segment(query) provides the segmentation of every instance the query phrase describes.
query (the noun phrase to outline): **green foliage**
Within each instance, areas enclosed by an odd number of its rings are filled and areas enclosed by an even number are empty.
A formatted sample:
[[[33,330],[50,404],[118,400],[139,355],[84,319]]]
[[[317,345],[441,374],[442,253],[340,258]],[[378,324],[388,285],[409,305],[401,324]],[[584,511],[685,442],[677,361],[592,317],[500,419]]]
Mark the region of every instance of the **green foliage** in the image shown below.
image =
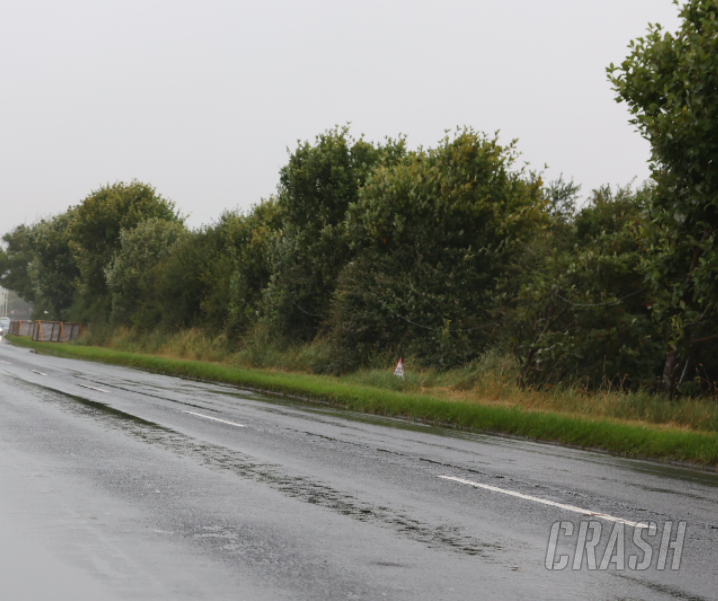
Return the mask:
[[[273,270],[271,252],[277,241],[281,226],[281,214],[277,201],[273,198],[256,205],[247,215],[238,216],[228,223],[228,241],[233,266],[233,270],[229,284],[229,316],[232,333],[244,333],[259,319],[263,294],[270,280]]]
[[[594,191],[589,203],[576,216],[568,237],[564,230],[559,238],[555,230],[533,248],[533,255],[540,258],[526,275],[510,318],[511,342],[521,364],[521,382],[526,385],[538,385],[581,382],[590,387],[607,384],[619,387],[633,387],[654,382],[660,368],[663,342],[653,320],[640,266],[645,247],[644,206],[650,200],[651,188],[644,188],[633,194],[627,187],[614,193],[607,187]]]
[[[230,288],[233,271],[229,232],[230,226],[237,217],[234,213],[226,212],[214,224],[200,228],[183,237],[173,246],[171,254],[157,267],[156,288],[158,313],[145,321],[148,328],[154,323],[171,330],[190,327],[204,327],[216,332],[222,331],[228,324],[230,313]]]
[[[28,271],[35,291],[34,315],[39,318],[55,320],[67,319],[69,311],[74,302],[77,280],[79,276],[79,270],[70,246],[70,238],[68,232],[68,226],[72,218],[72,212],[68,211],[48,221],[41,221],[32,228],[32,244],[34,257]]]
[[[690,0],[681,7],[681,26],[675,34],[667,33],[658,25],[651,26],[646,36],[632,43],[630,56],[618,67],[610,65],[609,73],[619,101],[626,101],[633,115],[632,121],[652,145],[653,175],[659,186],[648,212],[658,234],[643,262],[652,294],[654,316],[663,329],[666,349],[663,382],[666,391],[673,394],[688,376],[699,375],[701,369],[713,387],[718,377],[718,364],[715,359],[718,324],[718,45],[718,2],[714,0]]]
[[[29,269],[35,257],[33,246],[33,228],[25,225],[20,225],[11,232],[4,235],[2,239],[6,246],[4,250],[0,248],[0,286],[13,291],[26,301],[32,303],[35,299],[35,288],[31,279]]]
[[[102,319],[110,314],[111,298],[107,285],[105,270],[109,267],[116,253],[121,250],[121,232],[135,227],[144,220],[152,218],[168,221],[179,221],[179,217],[174,208],[174,204],[158,195],[152,186],[135,181],[129,184],[119,183],[105,186],[94,191],[73,209],[68,229],[72,250],[80,271],[79,288],[79,308],[81,316]]]
[[[682,27],[674,34],[665,32],[659,24],[651,25],[647,35],[632,42],[630,56],[618,67],[611,65],[608,70],[619,101],[626,101],[633,115],[632,122],[651,143],[657,176],[666,175],[684,196],[674,194],[672,198],[658,196],[660,203],[672,203],[677,210],[686,202],[690,212],[702,210],[701,203],[693,202],[699,198],[712,199],[718,187],[718,168],[713,161],[718,152],[718,49],[716,41],[718,34],[718,2],[714,0],[690,0],[681,8]]]
[[[653,33],[635,45],[632,56],[612,76],[620,97],[630,103],[637,124],[654,145],[655,184],[638,190],[602,188],[593,192],[587,206],[577,210],[579,186],[562,178],[545,186],[538,175],[518,166],[516,147],[467,128],[446,135],[435,148],[407,151],[403,139],[376,144],[352,137],[346,127],[327,131],[311,143],[300,143],[281,171],[277,195],[253,207],[248,213],[226,212],[213,224],[187,232],[172,204],[145,183],[103,186],[61,216],[6,234],[0,256],[0,283],[35,302],[36,315],[90,321],[93,340],[110,340],[113,328],[121,328],[128,340],[173,341],[192,353],[197,344],[217,356],[229,352],[255,363],[333,373],[392,363],[402,354],[414,365],[442,372],[455,366],[482,365],[493,352],[505,356],[508,344],[519,363],[518,381],[526,388],[557,385],[648,390],[662,378],[669,393],[716,393],[718,374],[718,264],[718,179],[714,183],[713,115],[714,73],[705,74],[710,88],[702,88],[694,70],[713,68],[712,47],[691,53],[713,33],[712,3],[694,1],[684,7],[684,28],[675,36]]]
[[[443,139],[437,148],[410,153],[396,164],[379,167],[361,190],[358,201],[350,206],[347,225],[357,256],[344,270],[335,296],[331,325],[339,351],[348,366],[366,362],[372,353],[387,348],[399,354],[411,354],[431,364],[450,366],[481,354],[491,336],[493,327],[490,314],[495,302],[497,280],[504,275],[528,239],[548,223],[540,180],[531,174],[511,170],[517,156],[513,146],[501,147],[497,141],[467,128]]]
[[[150,329],[156,325],[157,316],[161,310],[157,306],[155,285],[158,265],[169,257],[175,244],[188,232],[180,221],[168,221],[156,218],[148,218],[132,229],[123,229],[120,233],[120,250],[116,252],[112,261],[105,270],[107,284],[112,296],[112,307],[111,322],[114,326],[137,324],[144,329]]]
[[[359,191],[374,169],[380,164],[394,162],[404,154],[404,141],[389,141],[383,146],[352,138],[347,126],[328,131],[317,137],[315,144],[301,143],[281,170],[278,197],[282,232],[273,248],[273,276],[265,294],[264,312],[280,333],[292,339],[309,340],[317,334],[321,323],[326,317],[339,272],[352,255],[344,231],[344,224],[347,208],[358,200]]]
[[[565,224],[571,221],[575,214],[577,201],[581,186],[576,184],[573,181],[565,182],[562,174],[558,180],[549,183],[544,192],[547,202],[547,210],[555,224]]]
[[[76,283],[79,272],[69,245],[70,241],[67,229],[72,213],[69,211],[48,220],[43,220],[31,226],[23,225],[2,237],[7,246],[7,250],[0,250],[0,285],[15,292],[23,299],[34,304],[33,313],[37,319],[64,319],[74,300]]]

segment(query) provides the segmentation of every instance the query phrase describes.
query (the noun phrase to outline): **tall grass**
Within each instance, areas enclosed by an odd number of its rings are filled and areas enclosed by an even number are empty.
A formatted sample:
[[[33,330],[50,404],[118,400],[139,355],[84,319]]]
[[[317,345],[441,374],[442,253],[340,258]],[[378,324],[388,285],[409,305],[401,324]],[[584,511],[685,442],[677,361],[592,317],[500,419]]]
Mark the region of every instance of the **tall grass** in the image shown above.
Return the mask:
[[[428,395],[441,399],[466,403],[519,408],[531,411],[549,411],[570,415],[658,425],[707,432],[718,432],[718,404],[715,399],[709,398],[671,400],[647,391],[617,391],[607,387],[594,392],[575,386],[561,386],[538,390],[518,387],[518,366],[512,357],[494,351],[486,354],[479,360],[458,369],[442,371],[418,368],[410,357],[405,360],[406,376],[404,380],[393,375],[394,362],[385,361],[381,368],[364,369],[341,377],[348,383],[388,390]],[[256,368],[311,374],[332,373],[332,350],[330,344],[320,339],[304,345],[289,345],[273,337],[266,328],[258,326],[236,347],[224,336],[210,336],[196,328],[171,334],[159,332],[141,335],[125,329],[118,330],[105,346],[121,351],[151,354],[200,361],[209,361],[237,367]]]

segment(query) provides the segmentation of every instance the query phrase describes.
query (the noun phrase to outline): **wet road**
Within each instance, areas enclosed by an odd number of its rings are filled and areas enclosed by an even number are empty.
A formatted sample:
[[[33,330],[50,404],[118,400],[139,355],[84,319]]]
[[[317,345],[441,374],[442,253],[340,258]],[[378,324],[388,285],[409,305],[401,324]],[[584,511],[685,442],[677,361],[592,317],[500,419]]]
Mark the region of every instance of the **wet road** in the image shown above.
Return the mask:
[[[650,463],[498,437],[466,434],[388,419],[361,416],[228,387],[159,376],[129,369],[41,356],[1,343],[0,352],[0,600],[118,599],[369,600],[596,599],[718,599],[718,474]],[[655,522],[657,535],[645,536],[653,555],[638,555],[633,570],[629,565],[637,522]],[[675,561],[680,521],[687,524],[679,566]],[[603,527],[596,547],[576,543],[581,535],[590,542],[597,523]],[[662,543],[666,548],[664,569],[659,569]],[[573,568],[579,546],[584,556]],[[666,521],[673,524],[665,543]],[[549,544],[556,523],[555,548]]]

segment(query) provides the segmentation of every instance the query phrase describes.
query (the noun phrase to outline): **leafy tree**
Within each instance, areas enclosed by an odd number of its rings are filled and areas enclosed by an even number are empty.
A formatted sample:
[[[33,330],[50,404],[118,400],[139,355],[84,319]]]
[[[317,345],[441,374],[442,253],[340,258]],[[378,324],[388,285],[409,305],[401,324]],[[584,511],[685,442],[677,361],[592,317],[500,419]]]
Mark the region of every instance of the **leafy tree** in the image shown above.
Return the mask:
[[[550,182],[544,191],[547,201],[547,210],[556,225],[561,224],[565,224],[571,221],[575,215],[576,207],[581,186],[576,184],[573,181],[565,182],[562,173],[558,180]]]
[[[579,381],[590,387],[605,384],[627,387],[653,383],[660,368],[663,341],[651,317],[649,295],[644,286],[641,264],[646,237],[644,208],[653,191],[649,186],[633,194],[629,188],[619,188],[615,194],[608,186],[594,191],[587,206],[580,210],[567,229],[549,230],[548,236],[532,247],[533,265],[523,275],[524,282],[510,312],[510,339],[521,365],[521,380],[524,385],[540,385]]]
[[[217,333],[222,332],[233,338],[245,331],[253,321],[259,319],[260,304],[272,271],[271,250],[279,225],[279,211],[275,201],[271,199],[254,207],[247,215],[225,212],[216,223],[188,233],[179,238],[153,272],[154,314],[150,309],[150,305],[145,302],[141,321],[137,315],[134,322],[149,330],[158,324],[167,329],[202,327]]]
[[[152,218],[168,221],[181,221],[173,203],[159,196],[151,185],[134,181],[129,184],[121,182],[102,187],[94,191],[73,209],[68,229],[71,247],[80,271],[79,287],[80,315],[103,320],[110,314],[111,298],[108,290],[105,271],[121,248],[121,232],[135,227],[143,221]]]
[[[155,317],[163,328],[174,329],[193,327],[204,327],[218,333],[228,326],[230,313],[230,296],[229,289],[234,267],[230,247],[229,226],[237,217],[235,213],[225,212],[216,223],[193,231],[183,237],[173,246],[170,255],[158,266],[155,286],[158,306],[162,312]]]
[[[35,317],[58,320],[67,319],[69,311],[75,300],[77,282],[80,273],[70,246],[68,226],[72,218],[72,212],[68,211],[49,220],[43,220],[34,226],[32,232],[32,244],[34,257],[29,269],[29,273],[35,292]]]
[[[548,223],[540,178],[512,168],[517,157],[514,145],[500,146],[497,140],[466,128],[442,140],[437,148],[410,153],[396,164],[379,167],[360,192],[358,201],[349,207],[347,226],[357,256],[344,268],[334,299],[332,333],[349,366],[369,360],[372,354],[390,347],[403,354],[411,353],[429,363],[447,367],[475,357],[484,350],[494,328],[491,312],[497,296],[496,286],[528,239]]]
[[[272,275],[273,264],[271,258],[272,249],[276,246],[278,234],[281,228],[281,213],[276,199],[272,198],[257,205],[246,215],[239,215],[228,224],[229,251],[233,260],[233,271],[229,288],[230,327],[233,333],[240,333],[246,330],[251,324],[259,319],[263,295]]]
[[[650,25],[647,35],[631,43],[631,53],[620,66],[611,65],[608,70],[619,100],[627,103],[633,116],[632,122],[652,145],[653,177],[659,185],[652,203],[647,209],[658,234],[644,259],[644,267],[652,293],[654,316],[664,329],[667,349],[663,373],[663,383],[666,391],[673,395],[680,382],[715,355],[714,343],[718,338],[718,168],[718,21],[718,2],[714,0],[690,0],[680,7],[681,27],[673,34],[664,31],[660,25]],[[718,380],[718,372],[708,375],[709,380]]]
[[[140,222],[135,228],[120,230],[120,248],[106,271],[107,284],[112,295],[112,309],[111,322],[115,325],[131,325],[136,322],[148,329],[155,327],[158,321],[157,314],[160,310],[156,305],[156,294],[155,285],[158,264],[169,257],[175,244],[188,232],[180,221],[168,221],[156,218],[151,218]]]
[[[33,226],[20,225],[11,232],[5,234],[2,239],[6,246],[4,250],[0,248],[0,285],[6,289],[14,291],[24,300],[31,303],[35,301],[35,291],[29,270],[35,256],[33,245]]]
[[[347,208],[357,201],[359,191],[376,166],[382,163],[396,161],[404,152],[404,141],[389,141],[383,146],[352,138],[347,126],[328,131],[317,137],[315,144],[301,143],[291,156],[287,165],[281,169],[277,201],[281,218],[281,234],[273,248],[273,276],[265,295],[265,311],[281,333],[295,339],[306,340],[315,337],[321,323],[326,317],[338,274],[352,255],[343,229]]]

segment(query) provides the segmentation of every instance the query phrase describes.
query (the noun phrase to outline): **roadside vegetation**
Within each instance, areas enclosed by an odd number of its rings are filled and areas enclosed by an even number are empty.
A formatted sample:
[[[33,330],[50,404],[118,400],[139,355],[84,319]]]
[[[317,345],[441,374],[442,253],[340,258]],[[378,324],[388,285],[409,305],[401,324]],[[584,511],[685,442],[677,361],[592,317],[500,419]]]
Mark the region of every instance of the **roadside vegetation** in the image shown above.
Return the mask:
[[[490,352],[477,360],[463,366],[448,370],[416,368],[411,358],[404,359],[405,378],[394,376],[392,367],[384,365],[364,368],[341,376],[340,380],[356,385],[410,393],[426,394],[449,401],[507,407],[517,407],[531,411],[548,410],[569,415],[664,426],[674,428],[718,433],[718,404],[699,398],[669,399],[646,390],[628,391],[611,388],[610,383],[605,387],[594,390],[569,385],[535,388],[522,386],[518,379],[520,368],[515,359],[508,355]],[[104,346],[117,351],[221,364],[230,367],[302,374],[314,374],[318,363],[331,361],[332,345],[320,342],[292,346],[284,350],[263,339],[253,346],[235,351],[225,338],[208,336],[199,330],[189,330],[171,334],[156,333],[151,336],[139,336],[131,330],[121,329]]]
[[[607,70],[618,101],[627,103],[634,124],[652,145],[653,179],[639,187],[603,186],[580,198],[580,186],[563,178],[550,182],[521,164],[517,146],[469,128],[458,128],[430,148],[410,149],[403,137],[376,143],[353,137],[348,127],[337,127],[295,147],[281,171],[276,193],[245,212],[227,211],[210,225],[189,230],[175,205],[141,181],[101,186],[64,213],[6,234],[0,256],[0,283],[33,304],[36,318],[85,322],[90,327],[83,343],[129,352],[215,362],[234,368],[256,368],[342,378],[342,384],[410,395],[522,413],[537,421],[540,411],[619,423],[632,422],[715,434],[718,372],[718,91],[718,5],[715,0],[690,0],[681,7],[682,28],[672,35],[656,25],[632,45],[626,61]],[[391,378],[389,369],[403,355],[411,369],[406,382]]]

